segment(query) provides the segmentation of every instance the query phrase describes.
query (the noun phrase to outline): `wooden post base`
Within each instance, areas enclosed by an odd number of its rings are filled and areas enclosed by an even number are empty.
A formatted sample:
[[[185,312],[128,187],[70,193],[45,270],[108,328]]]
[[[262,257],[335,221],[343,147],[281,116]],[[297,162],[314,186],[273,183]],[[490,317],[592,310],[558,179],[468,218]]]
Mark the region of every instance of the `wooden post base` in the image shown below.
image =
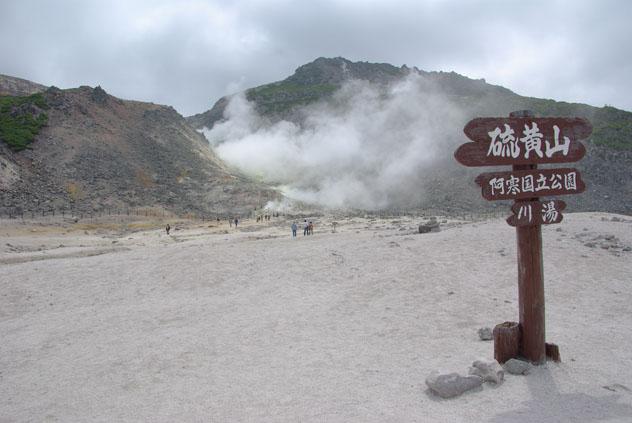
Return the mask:
[[[519,357],[521,342],[521,328],[518,322],[505,322],[495,326],[493,330],[494,346],[494,357],[501,365],[510,359]]]
[[[501,364],[513,358],[524,358],[522,350],[521,352],[522,342],[522,331],[519,322],[505,322],[495,326],[493,330],[494,348],[494,358]],[[559,348],[556,344],[550,343],[546,343],[546,359],[556,362],[561,362]],[[542,364],[541,362],[533,364]]]

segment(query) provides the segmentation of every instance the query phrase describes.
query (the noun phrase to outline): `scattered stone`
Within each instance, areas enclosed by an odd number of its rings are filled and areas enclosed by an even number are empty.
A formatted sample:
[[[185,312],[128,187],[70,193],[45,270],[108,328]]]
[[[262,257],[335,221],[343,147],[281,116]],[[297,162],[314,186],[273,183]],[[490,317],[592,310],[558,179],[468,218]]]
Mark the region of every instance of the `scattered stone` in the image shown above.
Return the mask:
[[[504,370],[511,374],[516,375],[524,375],[528,374],[531,370],[531,364],[525,361],[520,360],[513,358],[505,362],[503,366]]]
[[[556,232],[562,232],[562,228],[559,228],[559,226],[556,230]]]
[[[583,244],[585,245],[584,246],[591,248],[595,248],[596,247],[596,243],[594,242],[587,242]]]
[[[478,332],[479,339],[483,341],[489,341],[493,339],[493,334],[492,329],[488,327],[484,327],[479,329]]]
[[[497,384],[503,383],[504,375],[504,371],[500,365],[496,360],[491,361],[475,360],[469,370],[469,374],[477,376],[481,378],[485,381],[490,382]]]
[[[614,392],[622,391],[631,392],[631,390],[627,387],[623,385],[618,383],[614,383],[614,384],[603,386],[604,389]]]
[[[457,373],[441,374],[435,371],[428,376],[425,381],[427,385],[433,393],[443,398],[452,398],[460,395],[467,391],[478,387],[482,385],[483,379],[477,375],[462,376]]]
[[[428,233],[433,232],[439,232],[440,230],[440,224],[434,220],[430,220],[428,223],[424,224],[420,224],[418,229],[420,234]]]

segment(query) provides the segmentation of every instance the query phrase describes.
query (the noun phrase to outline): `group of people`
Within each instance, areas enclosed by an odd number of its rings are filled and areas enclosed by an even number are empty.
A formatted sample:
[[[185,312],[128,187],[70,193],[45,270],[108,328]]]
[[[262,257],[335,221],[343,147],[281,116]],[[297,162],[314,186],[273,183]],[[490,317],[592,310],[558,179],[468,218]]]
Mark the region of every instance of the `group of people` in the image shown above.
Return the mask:
[[[307,219],[304,219],[303,226],[303,236],[313,235],[314,226],[312,221],[308,221]],[[235,226],[236,229],[240,220],[236,217],[234,218],[230,218],[228,219],[230,227]],[[292,233],[292,237],[296,237],[298,229],[298,224],[295,220],[291,226]],[[268,220],[270,219],[270,215],[257,216],[257,223],[261,219]],[[168,236],[169,236],[171,228],[169,224],[167,224],[165,229]],[[274,215],[273,213],[272,217],[278,216],[278,214]],[[220,222],[219,216],[217,219],[218,223]]]
[[[306,218],[303,223],[303,235],[305,236],[309,235],[313,235],[313,231],[314,227],[312,220],[308,222]],[[298,226],[297,222],[293,222],[291,226],[292,233],[292,237],[296,237],[297,235]]]

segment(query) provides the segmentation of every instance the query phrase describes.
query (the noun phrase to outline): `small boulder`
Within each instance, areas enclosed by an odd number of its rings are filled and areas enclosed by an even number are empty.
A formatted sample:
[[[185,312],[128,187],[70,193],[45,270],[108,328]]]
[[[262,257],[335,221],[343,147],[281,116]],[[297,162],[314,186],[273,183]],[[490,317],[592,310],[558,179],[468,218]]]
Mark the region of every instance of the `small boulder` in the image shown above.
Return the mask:
[[[440,230],[440,226],[438,222],[432,220],[425,224],[420,224],[418,228],[420,234],[428,233],[433,232],[439,232]]]
[[[483,341],[491,341],[493,338],[493,334],[492,329],[488,327],[484,327],[479,329],[478,332],[479,339]]]
[[[485,381],[490,382],[497,384],[503,383],[504,375],[504,371],[500,365],[496,360],[488,362],[481,360],[475,360],[469,370],[469,374],[477,376],[481,378]]]
[[[525,375],[529,373],[531,369],[531,364],[525,361],[520,360],[513,358],[505,362],[503,366],[504,370],[511,374],[516,375]]]
[[[467,376],[462,376],[457,373],[441,374],[435,371],[428,376],[425,381],[427,385],[433,393],[443,398],[452,398],[460,395],[469,390],[473,389],[482,385],[483,381],[481,377],[473,375]]]

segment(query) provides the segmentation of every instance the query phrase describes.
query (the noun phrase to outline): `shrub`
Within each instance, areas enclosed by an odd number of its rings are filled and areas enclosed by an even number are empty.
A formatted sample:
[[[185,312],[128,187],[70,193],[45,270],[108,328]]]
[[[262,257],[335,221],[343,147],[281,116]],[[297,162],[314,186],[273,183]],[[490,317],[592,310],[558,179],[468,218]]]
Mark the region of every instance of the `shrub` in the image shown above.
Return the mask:
[[[48,108],[43,95],[40,93],[27,96],[0,96],[0,139],[6,143],[15,151],[25,150],[35,137],[47,123],[49,117],[42,111]]]

